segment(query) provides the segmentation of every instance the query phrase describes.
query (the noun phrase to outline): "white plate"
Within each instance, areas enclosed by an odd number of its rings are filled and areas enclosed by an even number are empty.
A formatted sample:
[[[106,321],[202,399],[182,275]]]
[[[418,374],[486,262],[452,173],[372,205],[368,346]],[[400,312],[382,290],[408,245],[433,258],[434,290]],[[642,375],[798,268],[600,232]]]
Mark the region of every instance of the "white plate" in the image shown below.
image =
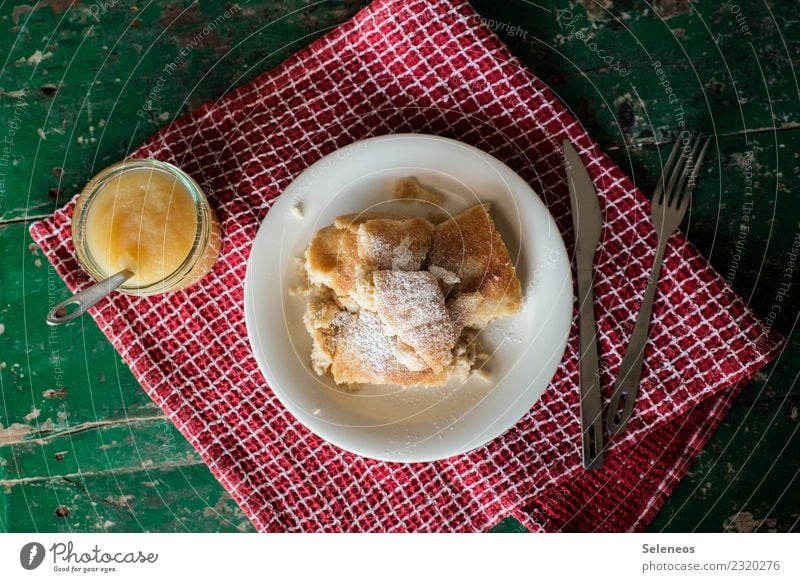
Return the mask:
[[[475,148],[453,140],[420,134],[399,134],[364,140],[333,152],[304,171],[276,201],[255,238],[248,263],[245,284],[246,325],[253,351],[268,384],[283,404],[304,426],[335,445],[362,456],[391,461],[431,461],[462,453],[487,443],[514,425],[542,395],[561,360],[569,333],[573,299],[569,260],[556,225],[541,200],[522,179],[502,162]],[[309,366],[311,341],[302,323],[305,298],[290,295],[289,290],[299,282],[296,265],[316,230],[332,223],[338,215],[371,210],[426,215],[435,209],[427,203],[391,199],[393,182],[409,175],[445,194],[444,211],[454,214],[479,202],[492,201],[492,215],[516,265],[525,297],[525,309],[516,316],[495,322],[481,333],[482,343],[493,356],[489,363],[491,381],[472,376],[466,383],[439,388],[383,386],[365,386],[355,393],[337,387],[329,376],[318,377]],[[291,210],[298,203],[302,204],[303,218],[299,220]]]

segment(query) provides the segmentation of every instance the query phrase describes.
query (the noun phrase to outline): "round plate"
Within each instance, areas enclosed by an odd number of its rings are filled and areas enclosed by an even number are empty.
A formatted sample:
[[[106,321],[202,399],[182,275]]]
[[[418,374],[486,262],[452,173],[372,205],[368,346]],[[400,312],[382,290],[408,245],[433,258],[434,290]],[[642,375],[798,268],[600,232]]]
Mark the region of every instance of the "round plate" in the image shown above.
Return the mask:
[[[450,139],[420,134],[399,134],[363,140],[331,153],[304,171],[275,202],[253,242],[245,279],[245,309],[248,334],[256,359],[269,385],[286,408],[307,428],[334,445],[366,457],[399,462],[431,461],[463,453],[487,443],[514,425],[542,395],[562,358],[570,327],[573,299],[569,260],[555,222],[537,195],[515,172],[493,157],[473,147]],[[310,239],[317,230],[332,223],[337,216],[371,210],[427,216],[438,210],[452,215],[480,202],[492,202],[491,213],[508,248],[522,284],[525,306],[520,314],[493,322],[480,335],[482,345],[492,356],[488,364],[489,380],[473,375],[466,382],[440,387],[409,387],[365,385],[355,392],[336,386],[329,374],[319,378],[312,369],[310,360],[311,340],[303,324],[305,298],[289,291],[301,282],[298,268]],[[445,200],[438,209],[425,202],[392,199],[392,186],[399,178],[415,175],[422,184],[443,193]],[[302,207],[302,218],[293,208]]]

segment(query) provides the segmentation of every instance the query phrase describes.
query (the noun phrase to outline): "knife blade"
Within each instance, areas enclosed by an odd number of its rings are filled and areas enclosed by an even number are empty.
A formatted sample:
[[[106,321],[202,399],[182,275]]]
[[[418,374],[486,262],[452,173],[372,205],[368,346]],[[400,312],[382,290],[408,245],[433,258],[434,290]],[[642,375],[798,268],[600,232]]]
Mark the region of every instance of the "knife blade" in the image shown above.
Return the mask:
[[[581,409],[581,425],[583,465],[587,469],[597,469],[603,466],[603,430],[597,342],[597,331],[594,312],[593,279],[593,263],[602,228],[602,216],[595,188],[584,165],[570,141],[564,140],[563,145],[574,231],[579,313],[580,356],[579,361]]]

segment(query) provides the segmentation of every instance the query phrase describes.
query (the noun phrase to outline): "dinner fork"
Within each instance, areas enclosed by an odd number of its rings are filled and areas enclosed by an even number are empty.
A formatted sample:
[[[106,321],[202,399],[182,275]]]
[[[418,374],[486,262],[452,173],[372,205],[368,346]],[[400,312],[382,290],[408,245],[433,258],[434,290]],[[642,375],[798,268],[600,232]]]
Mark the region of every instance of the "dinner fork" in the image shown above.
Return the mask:
[[[686,140],[678,139],[666,162],[653,195],[651,217],[657,231],[658,242],[652,270],[630,341],[623,358],[607,412],[607,428],[611,434],[617,435],[623,432],[632,413],[640,381],[643,356],[649,328],[654,298],[668,239],[678,228],[690,203],[698,172],[711,140],[699,137],[692,142],[691,133]]]

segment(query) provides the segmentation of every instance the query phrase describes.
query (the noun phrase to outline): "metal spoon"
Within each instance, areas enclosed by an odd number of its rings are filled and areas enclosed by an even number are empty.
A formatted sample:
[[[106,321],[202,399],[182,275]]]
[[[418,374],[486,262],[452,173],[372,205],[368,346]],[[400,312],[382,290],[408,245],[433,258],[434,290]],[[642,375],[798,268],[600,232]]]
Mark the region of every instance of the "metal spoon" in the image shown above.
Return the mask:
[[[135,274],[128,270],[123,270],[96,284],[55,305],[49,312],[47,316],[47,325],[60,325],[76,319],[99,301],[107,296]],[[79,306],[74,311],[68,314],[66,308],[73,304]]]

